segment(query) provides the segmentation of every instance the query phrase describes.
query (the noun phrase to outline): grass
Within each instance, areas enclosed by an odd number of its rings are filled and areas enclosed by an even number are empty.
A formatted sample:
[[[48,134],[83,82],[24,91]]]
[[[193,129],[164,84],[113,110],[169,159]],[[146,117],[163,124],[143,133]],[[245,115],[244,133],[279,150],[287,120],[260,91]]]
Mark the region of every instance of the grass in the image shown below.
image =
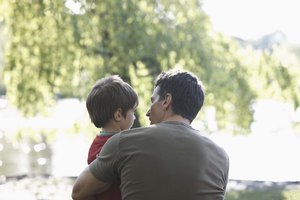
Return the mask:
[[[52,200],[71,200],[71,191],[75,180],[74,177],[65,177],[39,176],[31,176],[9,177],[0,182],[0,200],[14,199],[35,200],[39,199]],[[292,183],[294,182],[278,183],[269,182],[251,181],[246,181],[230,180],[225,198],[225,200],[300,200],[300,182]]]
[[[279,188],[277,189],[255,189],[235,191],[228,191],[226,194],[225,200],[300,200],[300,188],[295,189]]]

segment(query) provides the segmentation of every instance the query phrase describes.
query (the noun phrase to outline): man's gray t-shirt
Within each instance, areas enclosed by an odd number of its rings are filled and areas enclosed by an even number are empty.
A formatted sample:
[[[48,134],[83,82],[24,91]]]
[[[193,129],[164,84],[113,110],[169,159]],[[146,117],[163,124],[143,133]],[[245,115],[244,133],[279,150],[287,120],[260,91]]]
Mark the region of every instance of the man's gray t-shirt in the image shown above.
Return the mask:
[[[228,178],[229,162],[228,157],[224,150],[218,146],[209,139],[200,135],[198,131],[183,123],[170,121],[160,123],[149,127],[133,129],[119,133],[110,138],[101,151],[97,159],[91,163],[90,168],[93,175],[102,182],[121,182],[122,200],[128,200],[220,200],[224,198],[225,191]]]

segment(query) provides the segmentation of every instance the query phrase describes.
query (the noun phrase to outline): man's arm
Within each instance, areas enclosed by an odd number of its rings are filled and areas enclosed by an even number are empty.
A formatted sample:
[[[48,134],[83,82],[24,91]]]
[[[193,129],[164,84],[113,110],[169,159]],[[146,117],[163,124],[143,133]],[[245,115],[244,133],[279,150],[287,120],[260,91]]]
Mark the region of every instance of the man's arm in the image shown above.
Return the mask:
[[[73,200],[94,200],[95,198],[95,194],[101,193],[102,192],[108,189],[111,185],[111,183],[107,183],[100,181],[94,177],[94,176],[91,172],[88,166],[79,176],[76,180],[74,186],[73,185],[72,196]]]

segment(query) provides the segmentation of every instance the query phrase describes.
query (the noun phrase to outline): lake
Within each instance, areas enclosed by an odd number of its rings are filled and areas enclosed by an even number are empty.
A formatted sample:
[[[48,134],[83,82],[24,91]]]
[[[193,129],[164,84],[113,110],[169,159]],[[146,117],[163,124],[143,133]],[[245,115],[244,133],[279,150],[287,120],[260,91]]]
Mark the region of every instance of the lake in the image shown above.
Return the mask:
[[[87,114],[85,108],[85,104],[76,99],[69,99],[61,100],[53,111],[53,115],[51,119],[37,117],[33,119],[25,120],[19,115],[17,111],[8,106],[2,98],[2,104],[0,100],[0,176],[17,176],[29,174],[47,174],[55,176],[76,176],[86,167],[87,163],[86,159],[89,146],[93,138],[87,137],[86,133],[69,134],[64,131],[73,125],[74,121],[81,122],[87,122]],[[272,102],[266,102],[257,106],[263,107],[256,112],[255,121],[252,126],[253,133],[247,136],[239,135],[234,136],[230,134],[218,133],[206,135],[226,150],[229,155],[230,161],[230,169],[229,178],[236,180],[247,180],[270,181],[300,181],[300,159],[298,159],[300,150],[300,134],[293,130],[291,124],[288,119],[293,117],[292,112],[290,107],[285,105],[283,107],[277,106],[278,109],[271,109]],[[37,128],[58,127],[56,136],[49,145],[46,138],[41,137],[38,143],[28,137],[17,142],[11,139],[7,133],[11,133],[17,126],[26,127],[39,127]],[[263,117],[267,112],[273,116]],[[192,125],[197,128],[197,123]],[[299,110],[297,114],[299,119]],[[262,108],[265,109],[263,113]]]

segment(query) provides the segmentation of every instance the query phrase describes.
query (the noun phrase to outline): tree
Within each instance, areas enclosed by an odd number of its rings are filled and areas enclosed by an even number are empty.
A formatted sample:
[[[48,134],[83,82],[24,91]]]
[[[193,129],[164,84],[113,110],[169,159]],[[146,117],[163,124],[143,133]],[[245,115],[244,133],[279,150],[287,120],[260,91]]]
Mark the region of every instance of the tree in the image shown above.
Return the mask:
[[[217,120],[221,129],[243,132],[248,129],[252,119],[251,103],[263,92],[255,87],[252,69],[261,70],[256,62],[265,58],[272,58],[268,66],[277,65],[276,57],[260,55],[258,59],[248,62],[247,56],[248,52],[243,50],[236,42],[227,37],[213,32],[209,19],[201,8],[201,3],[197,0],[182,0],[178,1],[162,0],[149,1],[143,0],[104,0],[100,2],[86,0],[76,1],[81,8],[79,14],[67,7],[63,1],[57,0],[29,1],[20,1],[2,0],[1,5],[6,5],[6,13],[4,23],[10,29],[9,46],[5,59],[4,80],[7,90],[7,97],[20,109],[26,114],[33,115],[40,111],[48,105],[53,103],[57,96],[85,98],[96,80],[108,74],[117,74],[134,86],[140,97],[137,126],[146,124],[145,114],[147,110],[155,76],[163,70],[175,67],[189,70],[200,77],[206,88],[206,106],[213,106],[217,111]],[[277,75],[284,81],[280,81],[279,87],[285,91],[289,86],[298,87],[288,69],[277,67]],[[287,97],[299,100],[299,97],[296,93]],[[254,74],[263,79],[262,74]],[[251,49],[251,55],[255,53]]]
[[[6,23],[10,30],[10,39],[4,71],[4,80],[7,86],[7,94],[10,100],[19,108],[27,114],[35,113],[53,101],[53,95],[65,90],[67,88],[75,90],[74,86],[77,86],[76,80],[76,76],[80,69],[80,66],[76,62],[80,54],[75,45],[72,29],[72,16],[66,14],[64,4],[60,1],[38,1],[34,4],[29,1],[9,1],[8,16]]]

